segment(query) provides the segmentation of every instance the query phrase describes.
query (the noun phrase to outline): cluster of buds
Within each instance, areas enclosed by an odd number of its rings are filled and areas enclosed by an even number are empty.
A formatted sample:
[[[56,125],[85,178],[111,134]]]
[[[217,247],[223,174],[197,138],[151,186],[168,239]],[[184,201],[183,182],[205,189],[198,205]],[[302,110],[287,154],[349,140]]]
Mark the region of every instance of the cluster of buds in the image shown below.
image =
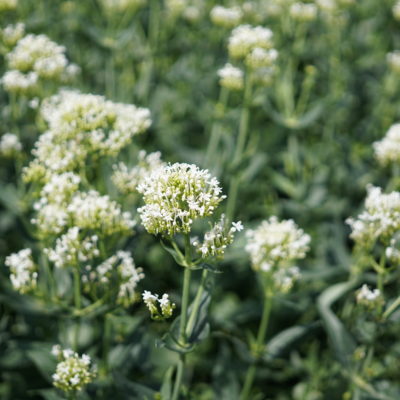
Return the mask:
[[[37,268],[32,258],[32,252],[30,248],[21,250],[17,253],[14,253],[5,258],[5,265],[10,268],[10,279],[14,289],[23,294],[33,290],[36,288],[38,275]]]
[[[8,158],[13,157],[20,153],[22,149],[22,145],[17,135],[10,133],[6,133],[0,137],[0,155],[1,155]]]
[[[383,306],[384,300],[381,293],[379,289],[370,289],[365,283],[356,293],[356,300],[358,304],[370,310],[374,310],[379,308]]]
[[[225,218],[223,214],[221,219],[213,226],[211,230],[205,233],[203,242],[201,243],[196,240],[193,243],[197,250],[203,259],[212,259],[210,258],[222,259],[224,256],[226,248],[233,242],[234,238],[234,234],[243,230],[243,226],[241,221],[236,222],[232,222],[232,226],[228,229],[227,228]]]
[[[238,6],[232,7],[227,7],[216,5],[211,9],[210,16],[211,20],[215,25],[220,26],[227,28],[232,28],[240,24],[243,17],[243,12]]]
[[[52,353],[59,361],[56,367],[56,371],[52,376],[54,386],[63,391],[68,393],[80,391],[88,384],[94,380],[97,374],[96,366],[92,364],[91,358],[86,354],[80,355],[70,349],[62,349],[60,345],[55,345],[52,349]]]
[[[297,227],[293,220],[284,220],[280,221],[274,216],[263,222],[257,229],[247,231],[247,235],[248,239],[246,249],[250,256],[253,268],[262,273],[272,282],[275,289],[283,293],[288,292],[299,277],[299,268],[291,266],[293,261],[304,258],[309,248],[310,236],[301,229]]]
[[[396,123],[390,127],[384,138],[380,141],[375,142],[373,145],[375,153],[375,156],[382,165],[386,165],[392,163],[400,163],[400,123]]]
[[[151,318],[155,320],[163,320],[171,317],[174,309],[176,305],[170,301],[168,294],[163,294],[161,298],[156,294],[153,294],[149,291],[144,291],[142,295],[143,300],[145,304],[149,310],[151,314]]]

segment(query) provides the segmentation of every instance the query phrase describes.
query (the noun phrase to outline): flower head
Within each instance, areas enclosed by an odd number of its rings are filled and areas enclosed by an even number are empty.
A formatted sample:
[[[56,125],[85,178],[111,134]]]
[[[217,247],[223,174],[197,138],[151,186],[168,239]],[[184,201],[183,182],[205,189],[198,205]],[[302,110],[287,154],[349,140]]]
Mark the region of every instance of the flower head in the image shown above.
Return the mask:
[[[80,391],[88,384],[93,381],[96,376],[96,367],[92,364],[91,359],[88,355],[84,354],[81,356],[77,353],[69,349],[62,350],[60,346],[58,345],[52,347],[52,354],[56,356],[59,360],[59,362],[56,367],[56,371],[52,376],[54,386],[66,392]]]
[[[155,170],[148,178],[138,186],[138,191],[142,193],[145,205],[138,209],[143,225],[149,233],[171,236],[177,233],[189,233],[193,224],[196,219],[212,215],[219,204],[226,196],[221,194],[221,188],[217,179],[211,176],[208,170],[202,170],[194,165],[182,163],[176,163]]]

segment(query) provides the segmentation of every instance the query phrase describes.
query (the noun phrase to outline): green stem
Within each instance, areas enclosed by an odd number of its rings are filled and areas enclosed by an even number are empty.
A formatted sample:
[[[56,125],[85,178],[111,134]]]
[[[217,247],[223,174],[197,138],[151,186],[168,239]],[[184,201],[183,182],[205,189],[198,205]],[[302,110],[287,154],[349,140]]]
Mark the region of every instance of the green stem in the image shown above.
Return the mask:
[[[231,167],[236,170],[231,178],[228,197],[227,212],[226,211],[227,218],[227,222],[230,223],[234,215],[237,199],[238,190],[240,182],[240,178],[238,175],[236,168],[242,157],[248,133],[250,110],[250,103],[252,91],[251,73],[249,71],[246,75],[245,86],[243,98],[243,103],[240,117],[238,138],[232,162]]]
[[[180,388],[183,376],[183,371],[185,360],[185,356],[181,354],[180,357],[177,368],[176,378],[175,381],[174,388],[171,400],[177,400],[179,397]]]
[[[187,313],[189,302],[190,286],[191,272],[190,268],[185,268],[184,276],[184,280],[182,296],[181,317],[180,319],[179,342],[184,345],[186,342],[186,336]]]
[[[215,156],[217,151],[221,136],[222,130],[221,123],[221,119],[225,112],[225,109],[227,105],[229,95],[229,91],[226,87],[221,87],[218,101],[215,107],[215,114],[216,116],[212,124],[209,143],[207,148],[204,165],[207,169],[211,162],[216,162],[217,157]]]
[[[81,308],[81,280],[79,271],[77,267],[74,267],[73,273],[74,275],[74,301],[75,309],[79,311]],[[77,317],[76,322],[74,336],[74,348],[76,352],[78,349],[79,337],[80,323],[80,319],[78,318]]]
[[[255,358],[253,362],[249,367],[247,371],[242,391],[240,395],[240,400],[248,400],[256,372],[257,367],[256,363],[260,357],[262,353],[264,346],[265,338],[269,319],[272,306],[272,293],[266,293],[264,299],[263,312],[261,322],[259,328],[256,342],[255,346],[254,351]]]
[[[244,89],[243,102],[240,119],[239,126],[239,131],[238,138],[232,162],[234,166],[239,163],[243,153],[247,137],[248,131],[250,111],[250,103],[252,91],[252,79],[251,74],[249,71],[246,75],[245,87]]]
[[[384,320],[388,318],[400,305],[400,295],[387,309],[383,314],[383,318]]]
[[[187,322],[188,311],[190,291],[191,270],[189,266],[191,265],[191,250],[190,237],[187,233],[185,236],[185,257],[186,265],[184,273],[184,278],[182,296],[182,300],[180,320],[179,331],[179,343],[183,346],[185,346],[187,338],[186,330]],[[182,380],[183,376],[183,372],[185,361],[185,356],[181,354],[180,357],[177,369],[172,400],[178,399]]]
[[[110,348],[111,328],[111,323],[110,319],[111,315],[107,314],[105,314],[104,319],[104,326],[103,347],[103,353],[104,371],[106,375],[108,371],[108,356]]]
[[[201,282],[198,288],[195,299],[193,303],[193,308],[190,315],[187,325],[186,329],[186,333],[187,337],[190,337],[191,333],[192,333],[197,316],[200,306],[201,299],[205,288],[205,285],[209,270],[203,269],[202,275]]]

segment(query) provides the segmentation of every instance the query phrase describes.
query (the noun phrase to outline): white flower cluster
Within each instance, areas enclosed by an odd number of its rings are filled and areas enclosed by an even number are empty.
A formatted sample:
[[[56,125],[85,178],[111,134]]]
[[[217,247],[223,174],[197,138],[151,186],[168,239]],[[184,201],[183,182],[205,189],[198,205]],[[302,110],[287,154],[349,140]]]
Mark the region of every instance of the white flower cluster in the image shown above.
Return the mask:
[[[366,307],[372,309],[383,304],[383,298],[381,293],[379,289],[375,289],[371,290],[365,283],[356,293],[356,299],[357,303]]]
[[[294,285],[296,281],[300,279],[301,275],[299,268],[296,266],[291,267],[279,269],[273,275],[274,285],[277,290],[282,293],[287,293],[291,290]]]
[[[400,262],[399,238],[399,237],[398,233],[390,240],[389,245],[385,250],[385,254],[388,260],[395,264],[399,264]]]
[[[15,290],[16,290],[22,294],[26,293],[36,288],[38,275],[36,266],[33,261],[31,249],[24,249],[10,255],[5,259],[5,265],[9,267],[11,272],[10,277],[11,282]]]
[[[98,237],[95,235],[81,239],[79,235],[80,231],[78,227],[72,227],[63,235],[56,240],[55,249],[46,248],[44,251],[47,255],[49,259],[57,268],[76,267],[81,263],[87,262],[100,255],[98,248]]]
[[[386,134],[386,136],[380,141],[375,142],[373,145],[376,157],[381,164],[386,165],[390,163],[396,163],[400,162],[400,123],[395,123],[397,124],[392,125]]]
[[[34,91],[37,87],[38,83],[38,75],[34,72],[23,73],[17,70],[11,70],[6,72],[1,79],[1,83],[2,83],[6,91],[13,93],[26,94]]]
[[[202,170],[193,164],[175,163],[156,170],[143,182],[138,187],[138,191],[142,193],[145,205],[138,209],[143,225],[149,233],[171,236],[177,233],[189,233],[193,223],[196,219],[212,215],[219,204],[226,196],[221,194],[222,190],[217,179],[206,170]]]
[[[318,10],[316,5],[311,3],[296,2],[291,5],[289,11],[291,17],[295,20],[303,22],[307,22],[315,20],[317,18]]]
[[[230,37],[229,36],[228,47],[229,55],[233,58],[245,58],[254,48],[270,49],[272,45],[273,32],[269,28],[265,28],[260,26],[253,27],[249,25],[240,25],[233,30]]]
[[[90,356],[84,354],[81,356],[70,349],[61,349],[61,346],[55,345],[52,349],[52,353],[59,361],[56,367],[56,371],[52,376],[54,386],[66,392],[81,391],[84,387],[95,379],[97,373],[96,368],[92,363]]]
[[[40,35],[28,34],[17,41],[14,48],[7,55],[7,59],[9,70],[5,74],[2,79],[5,89],[11,92],[24,92],[34,89],[40,80],[56,80],[60,81],[69,79],[73,73],[77,72],[77,66],[68,63],[65,53],[66,49],[51,40],[45,35]],[[21,31],[22,27],[20,26],[12,31],[11,27],[8,32],[10,39],[15,39]]]
[[[398,50],[396,50],[396,51],[388,53],[386,56],[387,63],[389,67],[392,71],[396,73],[400,73],[400,51]]]
[[[197,250],[203,259],[213,258],[222,259],[224,256],[225,251],[228,245],[232,243],[234,239],[234,234],[243,230],[243,226],[241,221],[236,222],[232,222],[231,228],[227,229],[224,215],[222,215],[221,219],[213,226],[211,230],[205,233],[203,242],[199,243],[196,239],[193,243]]]
[[[219,82],[222,87],[225,87],[230,90],[242,90],[244,85],[244,73],[240,68],[236,67],[229,63],[228,62],[225,66],[218,70]]]
[[[143,269],[135,266],[134,260],[130,252],[122,251],[118,251],[116,254],[108,258],[100,264],[93,268],[89,265],[86,264],[82,278],[83,283],[90,289],[90,285],[98,283],[103,284],[107,284],[112,281],[114,285],[117,278],[118,284],[117,302],[124,306],[128,306],[137,300],[136,291],[138,282],[144,278]]]
[[[10,133],[6,133],[0,137],[0,155],[4,156],[5,157],[11,157],[21,152],[22,148],[22,145],[17,135]]]
[[[18,4],[18,0],[0,0],[0,12],[8,11],[16,9]]]
[[[35,175],[28,169],[33,168],[36,172],[39,163],[47,173],[59,173],[65,171],[84,167],[87,157],[115,156],[126,146],[130,143],[133,136],[141,133],[149,127],[151,122],[149,110],[137,107],[133,105],[109,102],[104,97],[90,94],[82,94],[74,91],[62,90],[60,93],[45,100],[42,105],[41,112],[44,119],[48,124],[49,130],[42,135],[36,143],[33,152],[36,158],[24,173],[34,179]]]
[[[149,291],[143,291],[142,296],[143,300],[146,306],[149,310],[151,314],[151,318],[155,320],[163,320],[171,317],[174,309],[176,305],[170,301],[168,294],[163,294],[161,298],[159,298],[158,294],[153,294]]]
[[[238,6],[232,7],[227,7],[216,5],[211,9],[210,16],[211,20],[215,25],[220,26],[227,28],[232,28],[236,26],[240,23],[243,16],[242,10]]]
[[[248,67],[254,70],[261,68],[269,67],[273,66],[278,57],[278,53],[276,49],[269,49],[267,50],[259,47],[255,47],[257,48],[252,49],[250,53],[246,57],[245,62]]]
[[[394,17],[397,21],[400,21],[400,1],[397,1],[392,8],[392,12]]]
[[[79,192],[75,194],[67,208],[69,214],[73,225],[83,229],[95,230],[105,235],[111,235],[115,233],[122,233],[131,230],[135,225],[135,221],[133,220],[130,212],[123,212],[118,203],[110,199],[108,195],[101,196],[97,191],[92,190],[88,192]]]
[[[198,21],[201,16],[203,12],[204,4],[201,2],[194,0],[165,0],[165,5],[167,12],[167,16],[174,18],[182,17],[186,20],[190,22],[194,22]]]
[[[100,3],[104,10],[108,13],[112,14],[116,13],[120,13],[130,11],[134,11],[141,7],[145,4],[145,0],[101,0]]]
[[[1,39],[5,46],[10,47],[12,47],[24,36],[25,32],[25,24],[23,23],[18,23],[14,25],[8,25],[3,29],[0,30]]]
[[[378,239],[384,243],[389,243],[391,238],[400,228],[400,192],[393,192],[386,194],[382,193],[381,188],[369,185],[367,189],[368,193],[365,202],[365,209],[356,219],[348,218],[346,222],[350,225],[352,232],[350,236],[359,246],[372,246]]]
[[[297,226],[292,219],[279,221],[274,215],[267,220],[263,221],[259,227],[255,230],[251,230],[247,231],[248,243],[247,241],[246,250],[250,255],[254,270],[261,270],[267,272],[275,268],[280,264],[286,264],[293,260],[304,258],[309,248],[310,240],[310,236]]]
[[[122,162],[113,166],[114,172],[111,178],[113,182],[120,192],[124,194],[128,194],[137,192],[137,186],[143,182],[153,171],[166,165],[161,159],[161,152],[155,152],[147,154],[144,150],[141,150],[138,155],[138,162],[134,167],[130,168],[124,163]]]

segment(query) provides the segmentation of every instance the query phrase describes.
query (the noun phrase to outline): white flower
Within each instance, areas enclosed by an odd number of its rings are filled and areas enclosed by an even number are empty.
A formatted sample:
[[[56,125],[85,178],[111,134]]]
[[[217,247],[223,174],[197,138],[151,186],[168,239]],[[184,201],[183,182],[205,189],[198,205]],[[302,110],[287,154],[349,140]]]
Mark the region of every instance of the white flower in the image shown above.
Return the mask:
[[[395,123],[397,124],[392,125],[386,134],[386,136],[380,141],[375,142],[373,145],[376,157],[380,163],[384,165],[388,164],[392,162],[400,162],[400,123]]]
[[[261,68],[266,67],[270,67],[274,64],[278,57],[278,53],[276,49],[270,49],[266,50],[262,48],[256,47],[246,56],[245,62],[247,66],[253,69]]]
[[[19,153],[22,149],[22,145],[17,135],[10,133],[6,133],[0,137],[0,154],[6,157],[11,157]]]
[[[247,241],[246,250],[250,255],[252,263],[254,269],[259,270],[265,270],[265,265],[270,265],[274,267],[281,263],[285,264],[293,260],[304,258],[309,248],[310,236],[304,233],[303,229],[299,229],[293,220],[286,220],[278,221],[277,217],[274,216],[263,222],[256,230],[251,230],[247,231],[248,243]]]
[[[365,306],[372,309],[383,304],[383,298],[381,293],[379,289],[375,289],[371,290],[365,283],[356,293],[356,299],[358,304]]]
[[[241,90],[244,85],[244,75],[243,71],[239,68],[235,67],[231,64],[227,62],[224,67],[218,70],[218,75],[220,79],[219,81],[220,85],[227,88],[231,90]]]
[[[145,290],[142,294],[143,301],[150,312],[153,319],[158,320],[162,320],[171,317],[174,309],[176,307],[175,304],[170,301],[168,294],[163,294],[160,300],[158,294],[153,294],[149,291]]]
[[[392,235],[400,229],[400,192],[392,192],[388,194],[383,194],[381,188],[370,185],[367,187],[368,193],[365,202],[365,209],[356,219],[350,218],[346,221],[352,229],[351,237],[359,246],[369,246],[375,243],[376,239],[385,242],[390,241]]]
[[[238,25],[243,17],[243,13],[239,7],[231,7],[229,8],[218,5],[213,7],[210,13],[211,21],[216,25],[228,28],[231,28]]]
[[[1,33],[1,37],[3,42],[6,46],[11,47],[15,45],[23,36],[25,32],[25,24],[23,23],[18,23],[14,25],[8,25],[3,29],[0,31]]]
[[[166,235],[171,236],[177,233],[190,233],[192,224],[196,219],[212,215],[219,204],[226,196],[221,195],[221,189],[218,180],[212,177],[208,171],[199,169],[196,165],[175,163],[156,170],[143,182],[138,187],[138,191],[142,193],[145,205],[138,209],[143,225],[149,233]]]
[[[265,28],[260,26],[253,27],[249,25],[240,25],[233,30],[229,38],[228,47],[229,55],[233,58],[244,58],[256,47],[264,49],[268,49],[272,47],[272,41],[273,33],[269,28]]]
[[[151,173],[157,169],[166,165],[161,159],[161,152],[147,153],[143,150],[139,152],[137,165],[131,168],[129,168],[122,162],[113,166],[114,172],[111,178],[113,182],[121,193],[126,194],[137,192],[137,186],[144,182]]]
[[[37,88],[38,80],[38,76],[36,72],[31,72],[23,73],[17,70],[8,70],[1,79],[1,83],[2,83],[6,91],[13,93],[18,93],[27,94],[33,91]]]
[[[312,21],[316,19],[318,11],[317,7],[315,4],[307,3],[297,2],[293,4],[290,7],[289,11],[292,18],[299,21]]]
[[[79,354],[69,349],[62,350],[60,346],[58,345],[53,346],[52,354],[56,356],[60,360],[56,367],[56,371],[52,376],[54,386],[66,392],[79,391],[83,389],[87,384],[93,381],[96,375],[96,367],[91,364],[91,360],[89,356],[84,353],[81,358]],[[54,348],[57,350],[53,352]]]
[[[19,251],[18,253],[14,253],[5,258],[5,265],[10,268],[11,273],[10,278],[12,284],[15,290],[16,290],[22,294],[26,293],[36,288],[37,284],[37,276],[38,278],[37,268],[33,261],[32,257],[32,253],[31,249],[27,248]]]
[[[392,71],[396,73],[400,73],[400,51],[396,50],[396,51],[388,53],[386,57],[387,63],[389,67]]]

